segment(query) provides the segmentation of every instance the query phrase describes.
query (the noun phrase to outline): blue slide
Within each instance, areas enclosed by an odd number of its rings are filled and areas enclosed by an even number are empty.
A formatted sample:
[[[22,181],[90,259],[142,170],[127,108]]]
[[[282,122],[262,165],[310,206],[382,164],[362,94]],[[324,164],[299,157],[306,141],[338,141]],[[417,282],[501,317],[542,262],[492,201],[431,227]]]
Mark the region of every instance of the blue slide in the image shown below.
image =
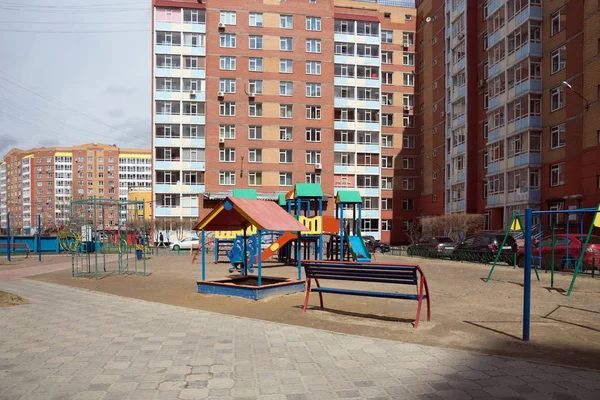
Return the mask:
[[[353,257],[355,261],[360,262],[371,262],[371,256],[361,236],[346,236],[347,241],[350,246],[350,250]]]

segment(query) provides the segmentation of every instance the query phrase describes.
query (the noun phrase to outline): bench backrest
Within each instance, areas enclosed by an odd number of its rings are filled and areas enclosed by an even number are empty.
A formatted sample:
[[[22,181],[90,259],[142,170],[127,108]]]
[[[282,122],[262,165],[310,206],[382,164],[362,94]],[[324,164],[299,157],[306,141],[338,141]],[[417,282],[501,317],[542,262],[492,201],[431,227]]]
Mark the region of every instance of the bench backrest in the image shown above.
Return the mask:
[[[28,244],[24,243],[11,243],[10,246],[12,248],[24,248],[28,249],[29,248]],[[0,248],[7,248],[7,247],[6,243],[0,243]]]
[[[365,282],[372,282],[398,284],[417,285],[418,281],[418,267],[409,265],[390,265],[370,263],[355,263],[312,261],[303,261],[302,263],[305,269],[306,277],[309,278],[329,280],[341,280]]]

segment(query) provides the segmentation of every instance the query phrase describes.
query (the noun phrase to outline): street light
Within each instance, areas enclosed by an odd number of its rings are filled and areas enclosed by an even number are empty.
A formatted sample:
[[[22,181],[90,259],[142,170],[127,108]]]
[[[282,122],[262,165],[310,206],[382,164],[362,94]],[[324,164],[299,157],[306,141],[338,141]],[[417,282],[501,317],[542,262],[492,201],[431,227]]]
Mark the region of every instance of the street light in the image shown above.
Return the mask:
[[[562,84],[572,91],[574,93],[584,100],[586,104],[585,105],[585,110],[588,111],[589,107],[589,103],[587,99],[582,95],[573,89],[572,85],[570,85],[567,81],[563,81]]]

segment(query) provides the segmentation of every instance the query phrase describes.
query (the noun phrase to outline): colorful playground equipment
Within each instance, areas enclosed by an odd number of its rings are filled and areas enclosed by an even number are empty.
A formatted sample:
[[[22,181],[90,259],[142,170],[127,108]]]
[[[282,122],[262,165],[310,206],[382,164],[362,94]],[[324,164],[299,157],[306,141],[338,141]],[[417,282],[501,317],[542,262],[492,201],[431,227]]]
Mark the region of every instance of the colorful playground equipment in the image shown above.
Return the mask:
[[[344,256],[350,253],[354,261],[361,262],[371,262],[371,255],[365,244],[360,231],[362,207],[362,197],[358,191],[338,191],[336,195],[336,217],[339,221],[339,237],[334,239],[340,242],[337,248],[338,252],[332,252],[332,258],[338,261],[344,260]],[[348,223],[345,222],[344,211],[349,205],[353,209],[352,217]],[[334,254],[340,256],[335,259]]]

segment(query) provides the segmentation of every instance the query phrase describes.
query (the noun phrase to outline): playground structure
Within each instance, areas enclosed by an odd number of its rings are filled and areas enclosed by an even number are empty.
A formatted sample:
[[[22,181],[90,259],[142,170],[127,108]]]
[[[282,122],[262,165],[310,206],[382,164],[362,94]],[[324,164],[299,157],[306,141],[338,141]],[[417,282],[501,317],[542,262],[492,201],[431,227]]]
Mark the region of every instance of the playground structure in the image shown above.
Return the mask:
[[[11,219],[20,218],[24,219],[24,214],[19,214],[7,213],[6,240],[2,243],[0,243],[0,251],[6,250],[7,261],[11,262],[13,254],[25,254],[27,258],[31,252],[37,253],[39,262],[42,262],[41,214],[35,214],[30,216],[31,220],[35,220],[37,222],[37,226],[35,229],[35,234],[31,238],[34,240],[27,240],[23,237],[16,237],[11,230]],[[22,227],[31,231],[32,227]]]
[[[199,293],[230,295],[257,300],[275,294],[280,294],[296,292],[304,290],[304,283],[301,279],[300,264],[298,268],[299,279],[293,280],[282,278],[262,276],[262,258],[255,252],[251,254],[248,244],[253,242],[254,250],[261,247],[263,232],[302,232],[306,227],[299,222],[274,202],[232,197],[227,197],[204,218],[193,230],[201,231],[201,281],[197,282]],[[236,277],[214,280],[206,280],[206,231],[234,231],[242,230],[240,267],[241,275]],[[256,261],[257,274],[256,278],[248,276],[253,261]],[[250,226],[256,228],[256,233],[249,237]]]
[[[67,228],[58,233],[61,246],[71,256],[72,276],[94,276],[97,280],[101,276],[113,274],[137,274],[146,275],[146,253],[148,249],[148,235],[144,205],[144,201],[132,200],[119,200],[95,197],[90,197],[71,201],[71,217]],[[109,218],[119,220],[118,225],[110,225],[105,222],[109,219],[106,215],[113,215]],[[107,255],[116,255],[116,261],[112,257],[107,259]]]
[[[362,199],[358,191],[339,191],[336,195],[336,213],[341,219],[323,216],[323,206],[324,196],[320,184],[295,184],[294,189],[279,198],[279,205],[307,228],[302,232],[264,232],[259,246],[255,240],[256,228],[252,226],[248,229],[245,246],[242,231],[217,231],[214,236],[214,262],[218,263],[222,255],[227,256],[231,265],[229,272],[239,271],[244,275],[254,272],[254,266],[259,258],[264,262],[276,254],[279,261],[291,265],[299,265],[299,260],[322,260],[324,251],[324,234],[331,235],[327,245],[327,259],[351,259],[364,261],[370,261],[371,257],[360,235],[360,218]],[[344,235],[344,210],[347,206],[354,209],[353,218],[347,225],[352,225],[352,236]],[[256,200],[256,191],[249,189],[234,189],[232,197]],[[343,236],[347,236],[346,240],[339,240]],[[243,253],[247,253],[245,263]],[[199,255],[199,248],[194,259]]]

